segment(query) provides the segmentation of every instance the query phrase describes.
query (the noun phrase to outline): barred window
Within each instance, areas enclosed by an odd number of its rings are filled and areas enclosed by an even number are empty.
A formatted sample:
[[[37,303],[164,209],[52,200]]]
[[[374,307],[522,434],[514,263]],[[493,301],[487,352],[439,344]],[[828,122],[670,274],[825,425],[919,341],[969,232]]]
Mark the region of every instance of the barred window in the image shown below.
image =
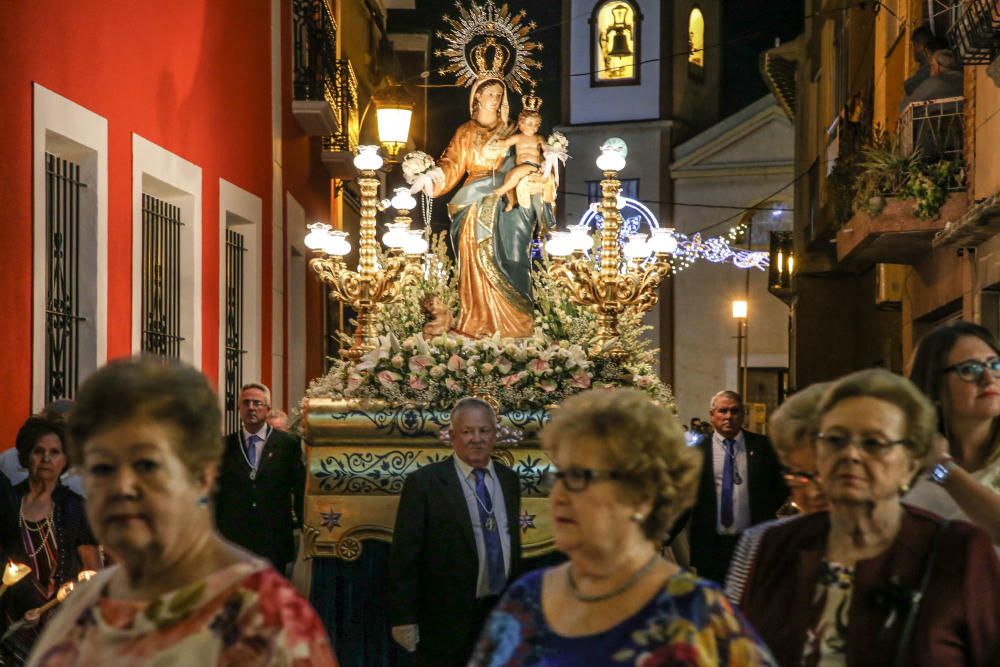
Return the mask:
[[[47,267],[46,278],[45,345],[45,402],[74,396],[80,375],[80,324],[86,320],[81,316],[80,273],[80,242],[81,191],[87,186],[80,179],[80,165],[46,152],[46,205],[45,210]]]
[[[143,351],[179,359],[183,339],[181,335],[181,232],[182,224],[180,207],[144,193],[142,197],[142,250],[141,347]]]
[[[243,381],[243,360],[245,354],[243,328],[244,302],[244,258],[247,251],[244,241],[244,235],[231,228],[226,228],[225,336],[225,382],[224,391],[225,425],[227,434],[240,429],[240,417],[238,407],[238,397]]]

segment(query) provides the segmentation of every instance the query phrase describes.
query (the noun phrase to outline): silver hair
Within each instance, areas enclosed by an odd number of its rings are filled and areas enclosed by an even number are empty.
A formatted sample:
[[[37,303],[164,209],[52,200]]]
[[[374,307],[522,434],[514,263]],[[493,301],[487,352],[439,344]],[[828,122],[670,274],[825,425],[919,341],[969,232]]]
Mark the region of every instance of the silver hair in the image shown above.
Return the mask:
[[[710,411],[715,409],[717,399],[723,397],[728,398],[736,402],[742,406],[744,402],[741,394],[735,391],[729,389],[720,391],[713,395],[710,401]]]
[[[265,397],[265,402],[270,408],[271,404],[271,393],[268,387],[262,383],[254,382],[243,384],[240,390],[240,394],[249,389],[256,389],[262,391]]]

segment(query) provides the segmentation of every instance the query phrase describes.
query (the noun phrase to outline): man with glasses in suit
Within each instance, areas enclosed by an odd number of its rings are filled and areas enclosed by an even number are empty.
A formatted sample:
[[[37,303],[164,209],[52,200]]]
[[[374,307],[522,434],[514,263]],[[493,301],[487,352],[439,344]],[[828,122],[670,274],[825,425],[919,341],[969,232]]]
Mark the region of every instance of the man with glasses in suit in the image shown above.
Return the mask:
[[[286,568],[295,558],[295,530],[301,527],[301,522],[305,484],[305,469],[299,440],[293,436],[270,426],[266,421],[271,405],[269,388],[259,383],[248,383],[242,387],[239,397],[241,428],[225,437],[223,457],[220,464],[215,501],[215,513],[218,530],[229,540],[271,561],[278,572],[288,575]]]

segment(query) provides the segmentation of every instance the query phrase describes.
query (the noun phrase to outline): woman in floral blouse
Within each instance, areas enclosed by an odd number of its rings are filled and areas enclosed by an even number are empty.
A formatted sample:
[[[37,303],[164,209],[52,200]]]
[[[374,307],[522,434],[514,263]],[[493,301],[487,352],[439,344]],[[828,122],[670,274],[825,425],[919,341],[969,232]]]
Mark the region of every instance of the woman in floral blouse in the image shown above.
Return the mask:
[[[90,377],[81,389],[70,419],[70,457],[82,463],[88,519],[99,541],[119,562],[76,588],[63,603],[34,648],[28,662],[31,667],[130,667],[139,665],[336,667],[337,663],[324,630],[313,610],[276,571],[254,556],[223,540],[214,529],[209,499],[222,446],[219,402],[204,376],[192,368],[165,360],[116,360]]]
[[[533,572],[513,583],[488,619],[470,666],[526,666],[617,665],[643,667],[698,665],[758,666],[776,664],[755,633],[714,584],[696,577],[660,557],[660,542],[671,522],[693,502],[701,459],[685,445],[683,432],[675,416],[635,389],[592,390],[570,398],[560,406],[540,437],[557,468],[548,474],[555,545],[570,558],[568,564]]]

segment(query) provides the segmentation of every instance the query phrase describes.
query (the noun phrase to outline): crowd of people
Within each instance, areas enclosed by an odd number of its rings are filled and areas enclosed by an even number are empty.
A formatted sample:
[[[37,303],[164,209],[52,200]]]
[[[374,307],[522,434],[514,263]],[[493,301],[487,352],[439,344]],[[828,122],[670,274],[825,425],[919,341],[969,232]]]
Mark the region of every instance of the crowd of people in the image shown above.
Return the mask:
[[[454,404],[449,424],[452,454],[408,475],[400,496],[388,573],[391,635],[422,666],[703,665],[998,665],[1000,649],[1000,343],[980,325],[959,321],[939,327],[920,340],[906,377],[875,368],[805,388],[787,399],[770,418],[767,436],[745,431],[743,397],[725,389],[709,399],[710,430],[690,444],[676,415],[636,389],[595,389],[570,397],[554,410],[540,437],[552,464],[545,470],[554,546],[565,558],[551,567],[529,569],[521,556],[520,491],[517,474],[494,458],[499,420],[489,402],[469,397]],[[0,665],[337,665],[326,628],[287,580],[301,523],[305,473],[299,441],[274,424],[267,386],[250,383],[240,393],[241,428],[221,439],[218,399],[201,373],[180,364],[142,358],[112,361],[86,380],[70,410],[64,401],[27,420],[16,437],[17,458],[26,475],[14,484],[0,474],[0,556],[31,569],[0,598],[4,628]],[[81,494],[65,483],[70,461],[79,475]]]

